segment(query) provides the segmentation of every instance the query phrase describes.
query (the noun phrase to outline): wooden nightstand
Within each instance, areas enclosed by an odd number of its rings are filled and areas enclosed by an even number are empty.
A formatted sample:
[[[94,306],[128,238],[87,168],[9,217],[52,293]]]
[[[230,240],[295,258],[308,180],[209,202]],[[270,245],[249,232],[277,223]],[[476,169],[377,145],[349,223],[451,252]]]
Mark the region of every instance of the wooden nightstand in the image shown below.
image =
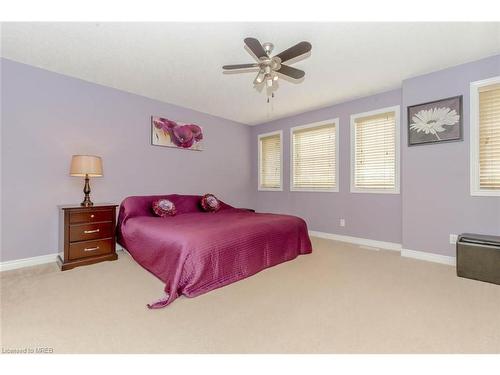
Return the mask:
[[[58,263],[62,271],[79,266],[91,264],[107,260],[117,260],[117,255],[115,249],[116,204],[97,204],[90,207],[83,207],[78,205],[66,206],[59,206],[60,212],[60,216],[59,220],[60,224],[59,248],[63,253],[63,259],[59,254],[58,259]]]

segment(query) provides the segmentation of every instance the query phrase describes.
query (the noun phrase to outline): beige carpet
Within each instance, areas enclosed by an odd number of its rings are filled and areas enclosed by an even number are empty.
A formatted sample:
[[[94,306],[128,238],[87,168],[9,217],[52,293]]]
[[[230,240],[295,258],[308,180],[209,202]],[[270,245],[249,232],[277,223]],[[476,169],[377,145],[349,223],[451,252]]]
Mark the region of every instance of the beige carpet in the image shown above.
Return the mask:
[[[250,278],[193,299],[181,298],[165,309],[149,311],[144,305],[162,295],[162,284],[122,252],[118,261],[101,263],[60,273],[55,264],[4,272],[1,276],[2,349],[52,347],[55,353],[411,353],[475,353],[479,352],[500,353],[500,286],[458,278],[453,267],[404,258],[395,252],[366,250],[353,245],[313,238],[314,253],[264,271]]]

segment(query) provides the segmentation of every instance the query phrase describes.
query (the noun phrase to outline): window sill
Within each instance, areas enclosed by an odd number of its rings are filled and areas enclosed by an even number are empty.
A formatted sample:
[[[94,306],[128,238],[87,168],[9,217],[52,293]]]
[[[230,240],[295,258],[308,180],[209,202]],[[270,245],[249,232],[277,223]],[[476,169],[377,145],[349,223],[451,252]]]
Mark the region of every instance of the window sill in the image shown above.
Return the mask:
[[[258,191],[269,192],[281,192],[284,190],[281,188],[264,188],[260,187],[259,186]]]
[[[291,187],[290,190],[292,192],[311,192],[315,193],[322,192],[326,193],[331,192],[339,192],[339,190],[338,188],[328,189],[320,189],[302,188],[295,188]]]
[[[351,187],[350,193],[358,193],[377,194],[393,194],[397,195],[400,194],[400,190],[389,190],[369,189],[352,189]]]
[[[483,196],[500,197],[500,190],[473,190],[475,191],[471,191],[470,195],[473,196]]]

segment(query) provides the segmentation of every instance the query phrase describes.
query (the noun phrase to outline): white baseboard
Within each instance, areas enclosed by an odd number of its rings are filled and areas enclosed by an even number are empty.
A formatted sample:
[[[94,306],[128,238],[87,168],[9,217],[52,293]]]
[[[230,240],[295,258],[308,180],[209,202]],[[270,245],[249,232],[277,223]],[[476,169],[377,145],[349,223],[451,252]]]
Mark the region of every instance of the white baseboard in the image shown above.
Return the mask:
[[[309,233],[310,235],[315,237],[334,240],[344,242],[356,244],[366,246],[388,250],[401,251],[402,245],[398,243],[388,242],[368,239],[356,237],[341,235],[330,233],[315,231],[310,230]]]
[[[401,252],[401,256],[411,258],[427,261],[448,265],[455,266],[456,264],[456,259],[455,257],[426,252],[406,249],[403,249],[401,244],[397,243],[387,242],[368,239],[335,234],[316,231],[309,231],[310,235],[315,237],[333,240],[366,246]]]
[[[15,260],[0,262],[0,272],[22,268],[32,266],[56,262],[57,257],[58,253],[51,254],[33,257]],[[120,245],[116,242],[116,251],[124,251],[125,249]]]
[[[456,258],[451,256],[447,256],[433,253],[412,250],[406,249],[401,249],[401,256],[411,258],[427,261],[439,263],[452,266],[456,266]]]
[[[5,271],[32,266],[56,262],[57,257],[58,253],[51,254],[33,257],[15,260],[0,262],[0,272]]]

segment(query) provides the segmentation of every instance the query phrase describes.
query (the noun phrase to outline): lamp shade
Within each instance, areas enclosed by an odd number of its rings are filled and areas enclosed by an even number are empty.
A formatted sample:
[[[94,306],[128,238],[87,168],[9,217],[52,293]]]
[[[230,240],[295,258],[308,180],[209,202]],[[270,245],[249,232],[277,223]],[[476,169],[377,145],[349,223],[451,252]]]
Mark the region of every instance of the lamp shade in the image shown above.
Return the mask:
[[[72,157],[70,169],[70,176],[83,176],[98,177],[103,175],[102,161],[101,158],[102,157],[90,155],[73,155]]]

